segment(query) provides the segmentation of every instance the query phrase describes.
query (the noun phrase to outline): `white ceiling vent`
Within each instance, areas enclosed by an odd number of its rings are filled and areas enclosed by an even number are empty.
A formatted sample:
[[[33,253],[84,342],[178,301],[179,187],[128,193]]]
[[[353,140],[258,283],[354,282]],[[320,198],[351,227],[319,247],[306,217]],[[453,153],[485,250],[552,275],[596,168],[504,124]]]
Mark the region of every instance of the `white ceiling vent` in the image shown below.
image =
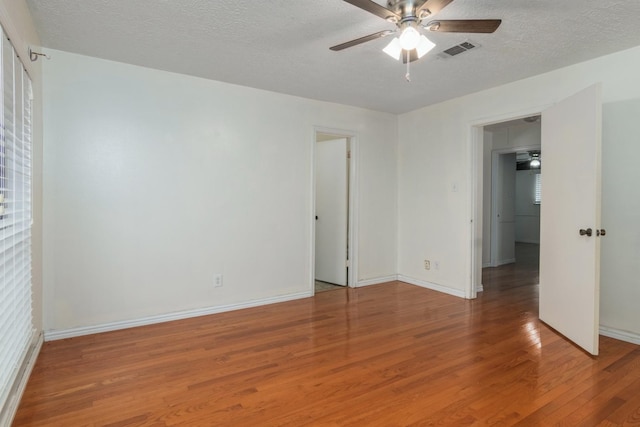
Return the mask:
[[[467,41],[451,47],[437,54],[438,58],[446,59],[457,55],[472,49],[479,47],[479,44]]]

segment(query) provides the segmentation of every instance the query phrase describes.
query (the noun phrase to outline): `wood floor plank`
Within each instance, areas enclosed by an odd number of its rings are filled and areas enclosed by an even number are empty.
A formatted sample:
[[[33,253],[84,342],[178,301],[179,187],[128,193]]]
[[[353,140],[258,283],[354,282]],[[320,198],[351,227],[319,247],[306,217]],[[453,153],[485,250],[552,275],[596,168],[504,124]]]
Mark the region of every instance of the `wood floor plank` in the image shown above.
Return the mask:
[[[312,298],[131,329],[45,343],[32,374],[14,422],[14,426],[406,426],[518,425],[523,426],[560,425],[640,426],[640,347],[601,336],[599,357],[591,357],[537,320],[537,257],[530,252],[514,264],[484,270],[484,292],[473,302],[399,282],[323,292]]]

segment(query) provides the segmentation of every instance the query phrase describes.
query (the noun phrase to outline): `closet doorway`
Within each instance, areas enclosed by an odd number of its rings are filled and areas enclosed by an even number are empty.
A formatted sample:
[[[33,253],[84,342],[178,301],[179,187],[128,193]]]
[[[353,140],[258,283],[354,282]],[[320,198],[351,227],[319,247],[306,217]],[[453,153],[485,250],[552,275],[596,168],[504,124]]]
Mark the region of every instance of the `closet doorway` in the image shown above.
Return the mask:
[[[317,131],[315,137],[315,156],[314,165],[315,197],[314,292],[338,289],[351,285],[350,262],[352,231],[351,219],[352,193],[351,189],[353,138],[347,135]]]

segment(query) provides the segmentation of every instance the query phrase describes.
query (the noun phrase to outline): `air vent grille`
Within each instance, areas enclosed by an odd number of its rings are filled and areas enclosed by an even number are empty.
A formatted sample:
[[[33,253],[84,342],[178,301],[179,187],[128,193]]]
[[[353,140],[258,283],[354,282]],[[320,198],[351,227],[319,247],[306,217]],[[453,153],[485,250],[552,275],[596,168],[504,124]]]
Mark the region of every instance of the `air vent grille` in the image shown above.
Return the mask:
[[[443,58],[449,58],[475,48],[479,45],[467,41],[451,47],[445,50],[438,54],[438,57]]]
[[[443,51],[445,53],[449,55],[450,56],[454,56],[466,51],[462,46],[458,45],[455,46],[450,48]]]

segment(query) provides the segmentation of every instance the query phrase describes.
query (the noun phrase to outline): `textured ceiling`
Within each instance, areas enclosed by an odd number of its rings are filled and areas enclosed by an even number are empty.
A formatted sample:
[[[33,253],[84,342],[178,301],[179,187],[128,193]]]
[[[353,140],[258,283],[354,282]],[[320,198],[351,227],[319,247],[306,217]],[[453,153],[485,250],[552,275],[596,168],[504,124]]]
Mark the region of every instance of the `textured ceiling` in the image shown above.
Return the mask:
[[[455,0],[435,17],[441,19],[503,19],[502,26],[493,34],[429,33],[429,38],[438,46],[431,52],[411,66],[411,82],[404,81],[405,66],[380,51],[390,39],[379,39],[338,52],[329,51],[330,46],[385,29],[394,29],[394,25],[341,0],[275,0],[265,1],[229,0],[27,0],[44,47],[310,98],[394,113],[400,113],[614,52],[640,45],[640,0]],[[448,59],[439,59],[436,53],[467,40],[479,44],[478,48]]]

